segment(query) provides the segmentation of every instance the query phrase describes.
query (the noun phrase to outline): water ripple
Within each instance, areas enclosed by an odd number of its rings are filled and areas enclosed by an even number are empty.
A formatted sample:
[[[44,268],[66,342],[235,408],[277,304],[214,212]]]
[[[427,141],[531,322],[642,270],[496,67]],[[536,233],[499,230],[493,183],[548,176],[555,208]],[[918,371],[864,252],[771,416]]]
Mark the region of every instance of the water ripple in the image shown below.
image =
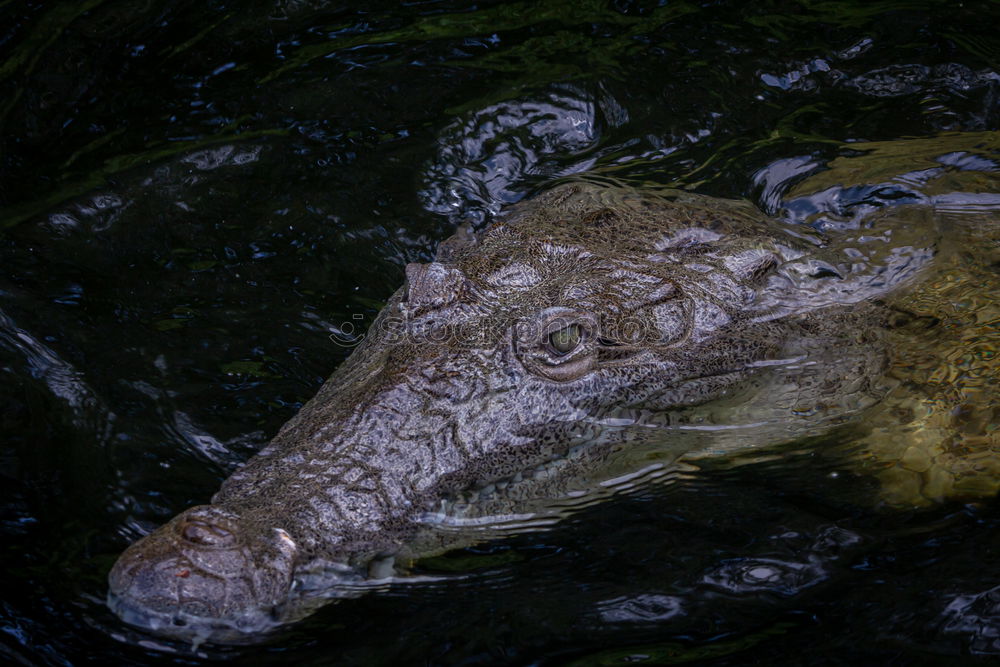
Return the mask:
[[[969,646],[971,651],[977,654],[1000,655],[1000,585],[981,592],[956,596],[946,607],[942,614],[942,629],[945,634],[960,636]]]
[[[478,111],[446,128],[440,135],[438,155],[424,172],[424,188],[420,193],[427,210],[447,216],[454,221],[480,223],[498,212],[501,206],[521,199],[525,193],[525,182],[532,177],[548,177],[585,171],[593,165],[595,156],[587,154],[600,140],[598,106],[593,97],[573,87],[565,86],[538,97],[501,102]],[[606,101],[611,117],[621,122],[624,111]]]

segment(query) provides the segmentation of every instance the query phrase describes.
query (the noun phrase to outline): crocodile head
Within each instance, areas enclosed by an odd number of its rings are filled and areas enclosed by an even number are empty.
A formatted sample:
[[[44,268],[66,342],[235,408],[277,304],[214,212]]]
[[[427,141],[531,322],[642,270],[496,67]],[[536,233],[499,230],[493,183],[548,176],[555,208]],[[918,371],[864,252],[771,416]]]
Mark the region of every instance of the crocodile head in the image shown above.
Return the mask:
[[[192,508],[127,549],[110,574],[111,604],[125,621],[164,633],[224,641],[302,615],[303,599],[347,596],[355,583],[386,573],[378,567],[390,557],[413,558],[456,546],[455,532],[435,533],[428,517],[459,508],[492,516],[515,512],[526,499],[557,498],[583,476],[598,480],[609,451],[670,425],[697,423],[702,407],[754,391],[758,369],[777,363],[801,327],[781,293],[792,292],[805,255],[801,245],[748,205],[689,196],[641,193],[628,188],[576,183],[557,188],[516,207],[477,238],[464,232],[443,243],[435,262],[407,266],[407,283],[392,297],[354,353],[266,448],[228,479],[208,506]],[[677,445],[678,454],[692,445],[675,434]]]

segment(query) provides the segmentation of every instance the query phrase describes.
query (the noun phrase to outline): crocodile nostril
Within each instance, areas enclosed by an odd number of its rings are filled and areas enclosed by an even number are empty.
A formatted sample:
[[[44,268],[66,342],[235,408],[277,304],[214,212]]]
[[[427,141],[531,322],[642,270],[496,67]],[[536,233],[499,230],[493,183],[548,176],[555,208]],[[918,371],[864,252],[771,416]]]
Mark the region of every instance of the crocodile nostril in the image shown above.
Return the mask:
[[[220,548],[234,545],[236,541],[234,534],[229,530],[209,521],[193,518],[187,518],[182,525],[180,531],[182,538],[193,544],[204,546]]]

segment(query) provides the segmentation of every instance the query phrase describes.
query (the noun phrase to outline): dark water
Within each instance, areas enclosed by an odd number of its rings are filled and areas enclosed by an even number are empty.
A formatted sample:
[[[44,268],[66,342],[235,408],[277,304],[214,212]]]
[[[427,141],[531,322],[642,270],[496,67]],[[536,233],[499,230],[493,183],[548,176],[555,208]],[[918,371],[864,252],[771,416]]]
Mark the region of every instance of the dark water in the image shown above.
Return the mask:
[[[491,2],[326,3],[317,0],[6,2],[0,8],[0,486],[3,585],[0,597],[0,656],[13,664],[191,664],[219,658],[255,664],[587,664],[714,662],[720,664],[921,664],[995,659],[1000,652],[1000,515],[995,501],[886,512],[876,507],[874,483],[815,451],[737,468],[707,465],[701,473],[582,510],[550,530],[522,535],[427,561],[414,581],[329,607],[261,647],[199,650],[131,632],[104,608],[106,572],[125,545],[189,505],[205,502],[228,474],[276,432],[350,350],[328,338],[350,323],[360,331],[401,280],[406,262],[426,261],[459,221],[487,222],[500,208],[561,176],[588,170],[753,200],[771,212],[793,216],[837,215],[932,196],[911,175],[933,161],[976,175],[946,201],[995,222],[1000,118],[1000,4],[989,2]],[[807,176],[836,175],[822,195],[793,199],[788,190]],[[879,161],[851,163],[845,142],[886,142]]]

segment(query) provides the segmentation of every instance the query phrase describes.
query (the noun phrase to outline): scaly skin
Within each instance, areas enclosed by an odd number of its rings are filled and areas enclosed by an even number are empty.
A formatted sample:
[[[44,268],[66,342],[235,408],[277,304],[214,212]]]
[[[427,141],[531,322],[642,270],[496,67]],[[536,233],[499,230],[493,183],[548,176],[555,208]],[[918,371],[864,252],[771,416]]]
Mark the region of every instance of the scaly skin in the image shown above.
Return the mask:
[[[895,359],[887,352],[901,313],[891,302],[914,298],[931,273],[939,243],[934,221],[925,211],[896,209],[836,238],[769,219],[746,203],[591,180],[571,182],[516,206],[477,238],[465,230],[443,243],[435,263],[407,267],[407,283],[393,295],[359,348],[266,447],[224,483],[209,505],[192,508],[126,550],[110,574],[110,604],[125,620],[166,634],[228,642],[303,615],[325,598],[350,594],[351,584],[381,572],[390,557],[414,559],[473,541],[468,532],[435,530],[433,516],[499,516],[536,509],[630,470],[628,452],[642,450],[662,467],[690,458],[785,442],[859,419],[904,384],[889,372]],[[901,456],[900,446],[884,446],[877,472],[889,470]]]

